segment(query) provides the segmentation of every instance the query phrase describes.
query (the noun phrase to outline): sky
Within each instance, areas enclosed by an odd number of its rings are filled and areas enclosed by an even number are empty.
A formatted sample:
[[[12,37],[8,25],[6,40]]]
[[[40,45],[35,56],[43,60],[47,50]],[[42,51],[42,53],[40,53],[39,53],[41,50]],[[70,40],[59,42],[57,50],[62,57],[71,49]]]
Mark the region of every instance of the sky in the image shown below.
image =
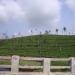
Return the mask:
[[[58,31],[59,34],[63,34],[63,27],[66,27],[66,33],[67,31],[66,35],[67,34],[75,35],[75,0],[0,0],[0,34],[5,33],[9,36],[21,34],[19,35],[30,35],[33,33],[34,34],[39,34],[40,32],[44,33],[46,29],[47,30],[50,30],[51,32],[51,34],[56,34],[55,30],[58,29],[59,29],[59,33]],[[32,29],[32,33],[31,32]]]

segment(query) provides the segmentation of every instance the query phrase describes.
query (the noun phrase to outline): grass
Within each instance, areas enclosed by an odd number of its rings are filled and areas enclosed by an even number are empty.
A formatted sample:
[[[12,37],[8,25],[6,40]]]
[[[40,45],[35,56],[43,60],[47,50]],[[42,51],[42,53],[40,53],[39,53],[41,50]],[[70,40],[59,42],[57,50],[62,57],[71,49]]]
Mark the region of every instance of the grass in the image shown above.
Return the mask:
[[[31,66],[42,66],[43,65],[42,62],[34,61],[21,60],[20,60],[19,64],[22,66],[26,65]],[[11,65],[11,61],[9,60],[0,60],[0,65]]]
[[[52,61],[51,64],[53,66],[70,66],[70,63],[67,61]]]
[[[23,66],[25,65],[32,66],[42,66],[43,65],[42,62],[33,61],[29,61],[21,60],[19,64]]]
[[[75,35],[71,36],[63,35],[65,36],[61,35],[35,35],[37,36],[32,36],[22,37],[11,39],[4,40],[0,40],[0,56],[7,56],[11,55],[9,56],[16,55],[25,56],[40,57],[74,57],[75,55],[75,36],[73,36]]]
[[[0,60],[0,65],[11,65],[11,61],[9,60]]]

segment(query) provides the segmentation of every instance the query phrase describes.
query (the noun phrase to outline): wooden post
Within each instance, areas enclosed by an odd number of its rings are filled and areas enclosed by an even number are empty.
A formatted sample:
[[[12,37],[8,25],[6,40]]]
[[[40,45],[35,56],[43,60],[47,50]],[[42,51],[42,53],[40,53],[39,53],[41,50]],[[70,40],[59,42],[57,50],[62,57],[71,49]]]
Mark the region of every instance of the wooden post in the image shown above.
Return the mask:
[[[14,55],[15,56],[12,56],[11,64],[12,62],[11,67],[11,71],[13,74],[11,75],[17,75],[17,74],[19,71],[19,58],[20,60],[19,56]]]
[[[73,56],[71,59],[71,72],[75,74],[75,58]]]
[[[49,75],[50,71],[50,59],[48,58],[44,58],[44,63],[43,72],[47,75]]]

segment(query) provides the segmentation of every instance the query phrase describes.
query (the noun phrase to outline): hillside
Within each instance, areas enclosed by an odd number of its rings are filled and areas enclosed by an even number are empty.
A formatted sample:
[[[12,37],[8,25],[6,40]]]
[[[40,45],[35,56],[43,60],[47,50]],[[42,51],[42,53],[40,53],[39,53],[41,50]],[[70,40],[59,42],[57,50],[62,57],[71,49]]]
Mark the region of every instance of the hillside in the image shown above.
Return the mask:
[[[66,36],[60,35],[35,35],[37,36],[32,36],[22,37],[10,39],[4,40],[0,40],[0,55],[13,55],[28,56],[33,56],[42,57],[40,56],[45,57],[68,57],[75,56],[75,36],[68,36],[64,35]]]

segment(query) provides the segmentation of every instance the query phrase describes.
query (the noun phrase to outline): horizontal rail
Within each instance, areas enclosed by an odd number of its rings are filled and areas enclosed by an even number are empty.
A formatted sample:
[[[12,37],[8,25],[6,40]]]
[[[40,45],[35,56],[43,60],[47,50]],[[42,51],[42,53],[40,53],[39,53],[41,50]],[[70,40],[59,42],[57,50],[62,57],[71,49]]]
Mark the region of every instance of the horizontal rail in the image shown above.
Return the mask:
[[[19,68],[32,69],[40,69],[38,68],[43,69],[43,66],[19,66]],[[70,69],[70,66],[51,66],[51,69]]]
[[[51,66],[51,69],[70,69],[70,66]]]
[[[43,66],[19,66],[19,68],[31,69],[43,69]]]
[[[48,74],[45,74],[41,72],[22,72],[18,73],[14,74],[16,73],[6,72],[0,72],[0,75],[46,75]],[[49,73],[48,75],[75,75],[75,74],[73,74],[69,72],[66,73],[62,72],[54,72],[56,73],[52,72],[54,73]]]
[[[38,68],[42,69],[44,67],[42,66],[19,66],[19,68],[32,69],[40,69]],[[70,66],[51,66],[51,69],[70,69]],[[0,68],[11,68],[11,65],[0,65]]]
[[[39,61],[43,61],[44,59],[45,58],[41,58],[29,57],[20,57],[21,60],[28,60]],[[67,61],[71,60],[71,58],[48,58],[52,61]],[[0,60],[3,59],[11,59],[11,56],[0,56]]]
[[[10,60],[11,58],[11,56],[0,56],[0,60],[5,60],[3,59]]]
[[[21,60],[26,60],[37,61],[43,61],[44,59],[45,58],[40,58],[28,57],[20,57]]]
[[[43,61],[44,59],[45,58],[40,58],[28,57],[20,57],[21,60],[25,60],[38,61]],[[52,61],[70,61],[72,59],[70,58],[48,58]]]
[[[19,68],[30,69],[42,69],[44,67],[42,66],[19,66]],[[0,65],[0,68],[11,68],[11,65]]]
[[[72,59],[70,58],[51,58],[51,61],[70,61]]]
[[[0,65],[0,68],[11,68],[11,65]]]

